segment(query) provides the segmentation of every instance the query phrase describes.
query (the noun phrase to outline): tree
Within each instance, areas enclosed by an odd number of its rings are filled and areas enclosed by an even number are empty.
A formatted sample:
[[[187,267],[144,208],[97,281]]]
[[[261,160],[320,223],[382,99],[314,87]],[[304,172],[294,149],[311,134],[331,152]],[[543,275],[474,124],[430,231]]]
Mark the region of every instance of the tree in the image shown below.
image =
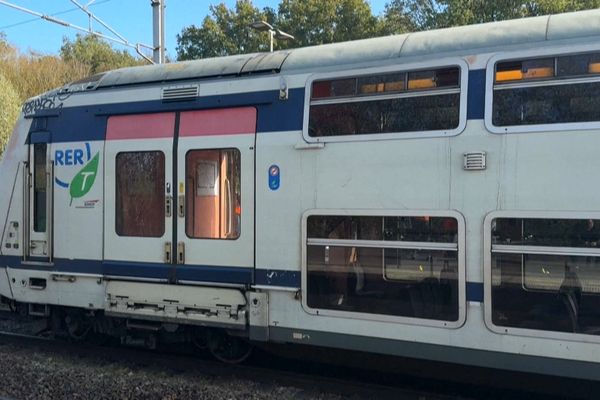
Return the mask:
[[[188,60],[202,58],[223,56],[233,54],[250,53],[260,51],[268,51],[268,33],[254,31],[248,26],[253,22],[259,20],[273,21],[275,13],[272,9],[267,8],[262,11],[255,7],[250,0],[237,0],[234,9],[229,9],[224,3],[210,6],[210,16],[205,17],[200,27],[192,25],[183,29],[181,33],[177,35],[177,54],[179,60]]]
[[[392,0],[386,7],[384,18],[387,33],[402,32],[407,26],[414,30],[431,29],[480,23],[527,17],[582,10],[600,7],[600,0],[505,0],[501,2],[494,2],[486,0]]]
[[[124,50],[120,51],[113,49],[110,44],[94,35],[78,35],[73,42],[66,38],[63,39],[63,44],[60,50],[60,55],[63,60],[68,63],[77,63],[88,67],[88,76],[113,69],[146,64],[145,62],[133,56]]]
[[[331,0],[327,1],[317,0],[284,0],[279,4],[277,25],[283,30],[295,36],[295,40],[287,45],[291,47],[298,47],[361,39],[377,36],[380,31],[380,24],[377,18],[373,15],[369,3],[364,0]]]
[[[21,101],[18,94],[8,79],[6,78],[0,72],[0,104],[2,104],[2,111],[0,114],[0,159],[7,143],[16,121],[19,114]]]
[[[394,34],[418,31],[428,29],[435,25],[437,14],[439,7],[435,0],[394,0],[386,4],[384,14],[382,30],[382,34]]]
[[[267,32],[257,32],[249,27],[250,23],[259,20],[267,21],[278,28],[295,36],[295,40],[290,42],[277,41],[277,48],[297,47],[365,38],[378,35],[381,24],[373,14],[367,0],[283,0],[276,11],[270,8],[259,9],[253,5],[251,0],[237,0],[234,9],[230,9],[223,3],[210,7],[210,15],[205,18],[200,27],[194,25],[184,28],[177,38],[177,52],[179,60],[186,60],[262,51],[269,51],[269,38]]]

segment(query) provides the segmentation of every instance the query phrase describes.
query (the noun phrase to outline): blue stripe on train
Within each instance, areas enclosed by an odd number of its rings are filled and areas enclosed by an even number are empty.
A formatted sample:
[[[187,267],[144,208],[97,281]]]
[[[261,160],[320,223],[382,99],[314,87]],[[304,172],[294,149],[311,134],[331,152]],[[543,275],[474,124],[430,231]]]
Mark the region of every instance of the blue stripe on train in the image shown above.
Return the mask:
[[[182,111],[204,109],[247,106],[255,106],[257,110],[257,132],[261,133],[296,130],[302,130],[304,99],[304,89],[291,89],[289,95],[289,99],[284,101],[279,100],[279,91],[269,91],[220,95],[201,97],[194,101],[184,102],[164,103],[160,100],[75,107],[65,107],[53,115],[43,111],[34,116],[47,116],[47,121],[43,126],[43,131],[52,133],[47,137],[46,142],[101,141],[105,139],[105,135],[108,116],[115,115]],[[36,130],[36,126],[32,124],[32,132]]]
[[[255,285],[275,286],[295,288],[300,288],[301,284],[301,277],[299,271],[291,271],[267,269],[255,269]]]
[[[251,106],[257,106],[257,133],[263,133],[285,131],[297,131],[302,129],[303,123],[304,100],[305,92],[304,87],[290,90],[289,99],[284,101],[279,100],[279,91],[268,91],[219,95],[202,97],[190,102],[184,102],[164,103],[159,100],[74,107],[66,107],[51,113],[44,109],[34,116],[47,116],[47,123],[43,124],[43,135],[36,135],[34,140],[42,140],[50,142],[99,141],[104,140],[108,115],[117,115],[192,110],[230,107]],[[467,102],[467,116],[468,120],[483,119],[484,115],[485,87],[485,69],[470,71]],[[32,124],[32,130],[37,129]]]
[[[208,282],[234,284],[253,284],[267,286],[297,288],[301,288],[301,275],[299,271],[292,271],[269,269],[257,269],[242,267],[232,267],[197,265],[176,266],[158,263],[146,263],[111,261],[77,260],[56,259],[53,266],[33,265],[21,264],[21,257],[7,256],[0,256],[0,268],[7,267],[33,270],[50,271],[60,273],[83,273],[134,278],[146,278],[167,280],[173,277],[174,270],[178,281]],[[484,302],[484,284],[479,282],[466,282],[466,301]]]
[[[478,70],[473,70],[469,71],[469,80],[467,98],[467,120],[484,119],[485,102],[486,80],[486,69],[480,69]]]
[[[148,263],[113,261],[79,260],[56,259],[53,266],[23,264],[20,257],[10,256],[0,256],[0,267],[7,267],[56,272],[61,273],[82,273],[124,277],[160,279],[167,280],[175,276],[174,271],[178,280],[235,284],[252,284],[254,269],[247,267],[233,267],[197,265],[176,266],[159,263]]]
[[[467,282],[466,287],[466,297],[467,301],[478,302],[484,303],[484,284],[479,282]]]

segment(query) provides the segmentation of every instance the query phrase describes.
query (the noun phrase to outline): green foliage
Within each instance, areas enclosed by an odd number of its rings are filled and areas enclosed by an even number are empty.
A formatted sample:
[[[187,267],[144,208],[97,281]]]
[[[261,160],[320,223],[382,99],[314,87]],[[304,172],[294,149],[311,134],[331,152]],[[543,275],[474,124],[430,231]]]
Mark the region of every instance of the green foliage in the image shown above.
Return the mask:
[[[0,116],[0,149],[4,148],[18,116],[20,105],[27,99],[89,75],[110,69],[141,64],[142,62],[124,51],[116,51],[107,43],[94,36],[78,36],[75,41],[64,40],[61,50],[61,57],[36,54],[32,52],[22,54],[7,42],[4,34],[0,32],[0,102],[2,109]]]
[[[534,16],[559,13],[600,7],[600,0],[504,0],[500,1],[478,0],[389,0],[381,17],[374,16],[367,0],[281,0],[277,11],[270,8],[258,9],[250,0],[237,0],[234,8],[230,9],[223,3],[210,7],[210,15],[205,18],[199,27],[194,25],[184,28],[177,38],[177,54],[179,60],[185,60],[264,51],[268,51],[269,41],[267,32],[258,32],[248,27],[251,22],[259,20],[267,21],[277,28],[296,36],[294,41],[275,41],[275,48],[298,47],[366,38],[384,35]]]
[[[386,6],[385,17],[387,32],[397,32],[402,27],[409,27],[418,30],[448,27],[544,15],[575,11],[600,7],[600,0],[507,0],[499,1],[477,0],[393,0]]]
[[[297,47],[360,39],[376,36],[379,34],[379,21],[372,13],[370,6],[365,0],[331,0],[327,1],[317,0],[282,0],[279,6],[278,18],[276,23],[279,28],[295,36],[294,42],[284,43],[290,46]]]
[[[250,53],[260,51],[268,51],[268,33],[254,31],[247,26],[251,23],[258,20],[272,20],[275,11],[267,8],[262,11],[255,7],[250,0],[237,0],[234,9],[229,9],[224,3],[209,6],[210,16],[205,17],[200,27],[192,25],[183,29],[181,33],[177,35],[177,54],[179,60],[186,60],[222,56],[233,54]]]
[[[429,29],[436,24],[437,13],[439,6],[435,0],[393,0],[386,4],[382,24],[382,34],[395,34],[411,32]]]
[[[179,60],[186,60],[262,51],[269,51],[269,38],[267,32],[259,32],[248,27],[253,21],[266,21],[297,38],[293,42],[275,41],[275,48],[297,47],[365,38],[379,35],[379,20],[373,14],[367,0],[283,0],[280,4],[277,12],[270,8],[259,9],[253,5],[251,0],[237,0],[234,9],[230,9],[223,3],[210,7],[210,16],[205,17],[200,28],[194,25],[184,28],[177,38],[177,54]]]
[[[11,82],[0,73],[0,104],[2,104],[2,111],[0,114],[0,159],[12,131],[20,110],[20,100],[18,94],[11,84]]]
[[[74,63],[86,66],[88,69],[88,74],[91,75],[114,69],[145,64],[145,62],[134,57],[125,50],[119,51],[112,48],[110,44],[94,35],[77,35],[77,37],[73,42],[66,38],[63,39],[63,44],[60,50],[60,55],[63,61],[67,63]]]

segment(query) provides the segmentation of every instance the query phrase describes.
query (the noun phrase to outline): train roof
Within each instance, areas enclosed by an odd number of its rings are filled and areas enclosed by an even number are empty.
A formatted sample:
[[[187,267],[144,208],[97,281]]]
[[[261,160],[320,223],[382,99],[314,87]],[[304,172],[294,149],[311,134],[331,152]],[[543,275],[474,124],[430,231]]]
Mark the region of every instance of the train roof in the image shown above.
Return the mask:
[[[304,70],[311,70],[329,66],[376,62],[396,58],[459,53],[465,54],[517,45],[533,45],[552,40],[565,40],[582,37],[600,37],[600,9],[457,27],[390,36],[265,53],[247,54],[158,65],[124,68],[102,74],[71,84],[71,90],[67,86],[66,91],[73,91],[156,82],[162,82],[264,73],[285,73]]]

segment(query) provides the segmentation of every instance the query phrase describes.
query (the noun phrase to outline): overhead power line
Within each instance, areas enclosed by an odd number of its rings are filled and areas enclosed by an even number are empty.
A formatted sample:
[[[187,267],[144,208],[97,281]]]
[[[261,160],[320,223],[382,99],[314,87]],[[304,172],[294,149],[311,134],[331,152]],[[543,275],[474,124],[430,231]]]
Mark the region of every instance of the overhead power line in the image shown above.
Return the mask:
[[[41,20],[38,18],[31,18],[33,19],[29,19],[11,24],[3,26],[0,26],[0,31],[27,24],[30,23],[35,22]],[[56,16],[65,14],[73,12],[78,10],[78,8],[72,8],[51,14],[49,15],[53,16]],[[113,0],[101,0],[103,1],[96,2],[92,5],[94,6],[106,3],[111,1]]]
[[[152,46],[140,43],[131,43],[104,22],[94,15],[88,8],[96,1],[94,0],[89,1],[86,5],[82,5],[75,0],[70,0],[78,7],[75,9],[80,9],[88,15],[89,19],[89,28],[84,28],[80,26],[72,24],[68,22],[55,17],[58,13],[51,15],[41,13],[16,5],[4,0],[0,0],[0,4],[26,13],[56,24],[93,35],[118,44],[135,49],[138,54],[149,62],[153,63],[153,61],[140,50],[143,48],[154,50]],[[92,30],[92,20],[95,20],[117,37],[115,37],[99,32]]]

